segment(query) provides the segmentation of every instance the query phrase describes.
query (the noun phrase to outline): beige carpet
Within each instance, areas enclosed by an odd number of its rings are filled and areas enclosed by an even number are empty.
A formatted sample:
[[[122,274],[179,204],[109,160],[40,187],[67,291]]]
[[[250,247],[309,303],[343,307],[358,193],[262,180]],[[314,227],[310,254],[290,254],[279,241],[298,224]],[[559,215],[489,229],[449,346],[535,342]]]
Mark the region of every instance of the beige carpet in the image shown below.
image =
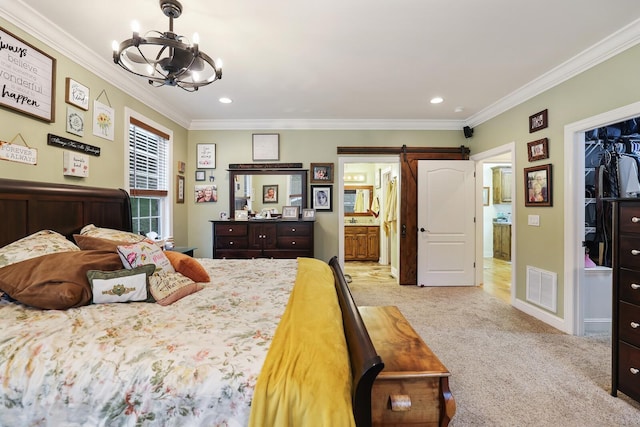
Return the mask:
[[[344,271],[352,276],[351,290],[358,305],[396,305],[429,346],[451,372],[450,387],[457,404],[457,411],[450,426],[573,426],[577,427],[628,426],[640,426],[640,405],[620,393],[618,398],[610,396],[610,337],[576,337],[567,335],[525,314],[476,287],[444,288],[421,288],[414,286],[399,286],[390,282],[387,275],[375,269],[368,269],[364,272],[351,270],[347,264]]]

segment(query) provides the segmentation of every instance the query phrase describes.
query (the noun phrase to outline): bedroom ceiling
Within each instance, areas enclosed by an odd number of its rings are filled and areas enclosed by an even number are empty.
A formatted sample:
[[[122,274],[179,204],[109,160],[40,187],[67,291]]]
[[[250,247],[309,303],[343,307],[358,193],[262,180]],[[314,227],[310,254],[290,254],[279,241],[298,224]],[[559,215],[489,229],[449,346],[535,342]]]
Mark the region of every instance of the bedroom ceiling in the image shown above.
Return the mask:
[[[141,34],[148,30],[168,31],[168,19],[161,12],[157,0],[78,1],[74,0],[0,0],[0,14],[34,36],[188,128],[261,128],[330,127],[337,128],[380,127],[451,129],[478,124],[583,69],[588,61],[601,60],[620,47],[628,47],[640,41],[640,2],[636,0],[539,0],[532,2],[505,0],[326,0],[322,2],[284,0],[256,1],[181,0],[184,14],[174,22],[174,32],[190,37],[198,31],[201,51],[224,61],[222,80],[189,94],[175,87],[152,88],[144,79],[130,75],[112,63],[111,42],[131,37],[130,23],[135,19],[140,23]],[[445,98],[441,104],[433,105],[428,101],[436,95]],[[230,97],[234,103],[220,104],[219,97]],[[595,46],[587,56],[578,55]],[[601,47],[595,45],[612,35]],[[58,78],[68,77],[59,71]]]

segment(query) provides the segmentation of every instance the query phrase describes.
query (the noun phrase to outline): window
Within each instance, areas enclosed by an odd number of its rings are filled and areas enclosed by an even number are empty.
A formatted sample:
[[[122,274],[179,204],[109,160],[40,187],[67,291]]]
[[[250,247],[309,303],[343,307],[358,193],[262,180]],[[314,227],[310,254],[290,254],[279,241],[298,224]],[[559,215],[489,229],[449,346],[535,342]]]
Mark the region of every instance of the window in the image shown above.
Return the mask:
[[[171,234],[170,217],[169,179],[170,135],[157,129],[134,117],[129,117],[128,173],[129,191],[131,196],[133,231],[143,234],[153,231],[162,237],[167,237]]]

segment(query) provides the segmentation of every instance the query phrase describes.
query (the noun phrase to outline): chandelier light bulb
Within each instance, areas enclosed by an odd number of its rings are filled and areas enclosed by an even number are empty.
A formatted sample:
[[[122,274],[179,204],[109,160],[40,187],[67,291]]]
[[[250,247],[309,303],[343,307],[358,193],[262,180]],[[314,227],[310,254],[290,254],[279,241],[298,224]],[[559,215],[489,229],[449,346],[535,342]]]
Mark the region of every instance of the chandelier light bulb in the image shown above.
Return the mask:
[[[140,25],[138,21],[137,20],[133,20],[131,23],[131,30],[135,33],[139,33],[140,29]]]
[[[119,48],[119,45],[117,41],[115,40],[113,40],[112,43],[112,50],[115,52],[117,52]]]
[[[199,34],[194,32],[192,40],[194,46],[200,43]]]

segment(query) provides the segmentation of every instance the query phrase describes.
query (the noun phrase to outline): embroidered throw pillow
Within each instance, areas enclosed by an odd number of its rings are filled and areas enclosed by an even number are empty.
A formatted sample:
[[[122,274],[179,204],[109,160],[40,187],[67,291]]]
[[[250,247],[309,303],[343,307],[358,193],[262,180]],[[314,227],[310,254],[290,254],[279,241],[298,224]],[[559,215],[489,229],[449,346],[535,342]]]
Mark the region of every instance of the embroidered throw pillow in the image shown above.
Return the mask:
[[[92,299],[94,304],[105,303],[116,303],[133,301],[156,302],[149,289],[149,283],[148,278],[155,272],[155,265],[151,264],[147,264],[135,268],[115,271],[107,271],[91,270],[87,272],[87,277],[91,285],[93,297]]]
[[[147,264],[155,264],[157,272],[159,270],[168,273],[175,273],[175,270],[171,263],[159,246],[153,243],[144,241],[137,243],[117,246],[117,251],[125,268],[130,269]]]
[[[182,298],[203,289],[204,286],[195,282],[189,278],[177,272],[169,273],[161,271],[155,273],[149,278],[150,286],[150,290],[157,303],[164,306],[172,304]]]

